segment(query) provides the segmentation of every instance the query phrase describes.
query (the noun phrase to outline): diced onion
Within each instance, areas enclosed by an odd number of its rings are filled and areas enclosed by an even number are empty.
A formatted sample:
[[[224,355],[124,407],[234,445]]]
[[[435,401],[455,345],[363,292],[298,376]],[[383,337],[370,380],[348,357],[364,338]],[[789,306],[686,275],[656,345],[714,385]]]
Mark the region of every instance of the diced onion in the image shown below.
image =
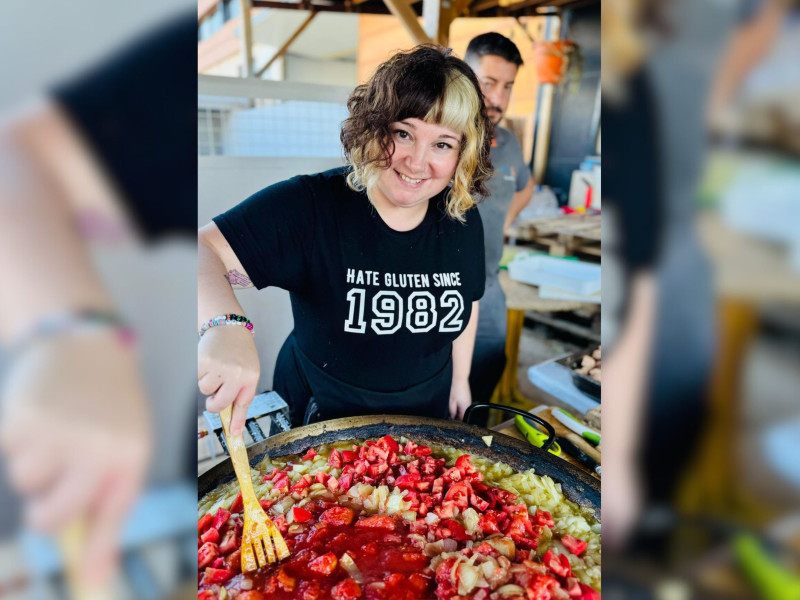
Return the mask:
[[[253,588],[253,580],[252,580],[248,578],[243,578],[240,583],[240,588],[245,591],[250,590]]]
[[[362,584],[364,583],[363,575],[349,553],[345,552],[341,557],[339,561],[340,564],[357,583]]]

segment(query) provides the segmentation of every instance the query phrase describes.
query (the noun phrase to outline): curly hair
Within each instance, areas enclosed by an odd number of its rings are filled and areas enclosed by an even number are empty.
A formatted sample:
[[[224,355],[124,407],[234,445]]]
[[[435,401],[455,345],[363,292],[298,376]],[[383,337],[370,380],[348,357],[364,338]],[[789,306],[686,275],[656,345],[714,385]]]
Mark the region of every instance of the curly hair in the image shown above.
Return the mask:
[[[446,212],[451,218],[464,222],[463,214],[489,193],[485,183],[493,173],[490,159],[491,123],[485,115],[483,97],[475,74],[466,63],[451,54],[449,49],[433,45],[421,45],[407,52],[399,53],[380,65],[370,80],[356,88],[348,100],[349,117],[342,124],[341,139],[346,157],[353,168],[346,181],[353,190],[360,191],[366,189],[369,196],[383,169],[389,168],[395,149],[390,129],[392,123],[410,118],[415,118],[450,129],[462,135],[459,158],[451,189],[446,197]]]

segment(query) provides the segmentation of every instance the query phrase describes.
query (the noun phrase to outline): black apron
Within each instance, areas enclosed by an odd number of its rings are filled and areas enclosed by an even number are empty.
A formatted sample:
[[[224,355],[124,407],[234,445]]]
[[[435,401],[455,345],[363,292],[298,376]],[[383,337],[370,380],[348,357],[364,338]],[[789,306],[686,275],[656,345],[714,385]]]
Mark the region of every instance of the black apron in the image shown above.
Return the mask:
[[[274,389],[290,406],[293,427],[304,423],[343,417],[373,414],[392,414],[415,415],[446,419],[449,415],[449,398],[452,379],[452,358],[431,378],[402,390],[393,392],[379,392],[355,386],[335,378],[310,360],[297,345],[293,332],[285,342],[277,358],[274,379]],[[309,410],[309,401],[313,397],[315,406]]]

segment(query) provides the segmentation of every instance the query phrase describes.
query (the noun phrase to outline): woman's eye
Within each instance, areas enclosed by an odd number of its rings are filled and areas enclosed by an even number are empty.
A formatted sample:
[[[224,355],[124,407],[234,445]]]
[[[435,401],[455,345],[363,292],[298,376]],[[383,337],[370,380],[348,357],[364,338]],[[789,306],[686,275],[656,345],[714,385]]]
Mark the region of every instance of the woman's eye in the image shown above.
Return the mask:
[[[437,148],[440,149],[451,149],[452,147],[453,146],[448,143],[444,142],[441,142],[437,143]]]
[[[401,139],[408,139],[409,137],[409,133],[403,130],[395,130],[395,135]]]

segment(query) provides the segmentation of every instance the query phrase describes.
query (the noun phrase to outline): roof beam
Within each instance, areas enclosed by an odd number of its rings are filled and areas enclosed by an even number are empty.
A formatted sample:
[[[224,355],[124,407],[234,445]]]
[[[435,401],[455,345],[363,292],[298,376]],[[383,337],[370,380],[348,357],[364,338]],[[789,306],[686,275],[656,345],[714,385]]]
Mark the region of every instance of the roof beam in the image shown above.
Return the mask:
[[[407,0],[384,0],[384,2],[392,14],[399,19],[416,44],[434,43],[433,41],[418,22],[416,13],[413,10]]]
[[[279,0],[251,0],[253,7],[258,8],[284,9],[295,10],[313,10],[317,12],[348,12],[370,14],[389,14],[388,10],[382,3],[369,0],[363,0],[363,2],[351,2],[349,6],[345,3],[331,3],[314,2],[313,0],[309,3],[296,2],[292,1],[288,2],[283,2]]]
[[[251,4],[250,0],[240,0],[242,17],[242,43],[243,73],[244,77],[251,77],[253,69],[252,42],[251,13]]]
[[[277,59],[284,55],[291,45],[299,36],[311,22],[315,18],[318,13],[313,8],[306,19],[275,54],[256,74],[256,77],[260,78],[272,65]]]

